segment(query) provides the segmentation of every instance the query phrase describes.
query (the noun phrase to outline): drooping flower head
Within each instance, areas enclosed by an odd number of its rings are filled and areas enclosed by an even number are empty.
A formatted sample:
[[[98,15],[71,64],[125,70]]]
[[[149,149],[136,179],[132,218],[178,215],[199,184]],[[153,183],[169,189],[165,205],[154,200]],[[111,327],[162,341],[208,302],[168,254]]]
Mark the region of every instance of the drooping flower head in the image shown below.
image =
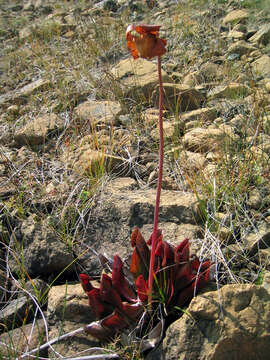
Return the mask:
[[[140,58],[150,59],[154,57],[163,55],[166,51],[165,47],[166,43],[166,39],[159,39],[159,32],[160,26],[138,24],[140,25],[131,24],[133,25],[129,25],[126,31],[127,46],[132,55],[134,59]]]

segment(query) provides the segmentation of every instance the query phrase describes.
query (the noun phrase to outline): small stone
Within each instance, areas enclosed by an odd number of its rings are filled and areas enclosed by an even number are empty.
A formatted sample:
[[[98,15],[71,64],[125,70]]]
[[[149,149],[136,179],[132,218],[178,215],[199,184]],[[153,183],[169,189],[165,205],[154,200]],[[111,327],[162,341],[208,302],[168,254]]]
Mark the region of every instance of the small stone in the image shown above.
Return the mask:
[[[209,122],[214,121],[216,117],[217,111],[215,108],[200,108],[200,109],[187,112],[179,114],[179,122],[184,124],[191,121],[197,121],[200,123],[205,123]]]
[[[234,10],[229,13],[223,18],[222,23],[224,25],[230,24],[234,24],[245,21],[249,16],[249,12],[245,10]]]
[[[121,111],[121,104],[116,101],[86,101],[78,105],[74,110],[74,114],[80,119],[85,122],[88,121],[92,125],[96,125],[101,123],[110,125],[115,124],[117,118]]]
[[[252,256],[257,253],[259,249],[263,249],[268,248],[270,247],[270,226],[267,222],[263,222],[258,225],[257,229],[255,229],[244,238],[245,246],[246,251],[248,251],[250,256]]]
[[[233,99],[241,97],[245,97],[251,93],[251,90],[246,86],[242,84],[236,83],[232,83],[228,85],[220,85],[209,91],[208,96],[208,98],[215,99],[220,98]]]
[[[262,285],[268,292],[270,295],[270,271],[264,271],[263,274],[263,281]]]
[[[0,105],[1,105],[12,100],[14,104],[15,103],[19,103],[32,94],[39,90],[43,90],[47,87],[49,86],[50,82],[47,80],[41,79],[39,79],[35,81],[26,85],[20,89],[18,90],[11,91],[5,94],[1,95],[0,96]]]
[[[263,77],[270,77],[270,57],[267,55],[263,55],[258,59],[254,61],[251,65],[255,73]]]
[[[227,38],[231,39],[242,40],[245,38],[245,34],[242,32],[234,30],[232,30],[228,33]]]
[[[0,328],[1,332],[4,330],[11,330],[14,326],[17,327],[22,325],[24,321],[28,320],[29,322],[33,316],[33,311],[32,313],[33,308],[26,296],[22,296],[18,298],[13,300],[9,301],[7,306],[6,306],[1,310],[0,311]]]
[[[270,24],[265,24],[248,40],[253,43],[267,45],[270,41]]]
[[[81,284],[77,282],[77,284],[67,284],[52,287],[48,295],[48,319],[50,324],[49,337],[51,339],[59,336],[59,327],[64,334],[82,327],[96,320],[96,319],[89,305],[87,294],[83,290]],[[82,332],[73,336],[71,341],[65,340],[53,345],[53,347],[57,352],[65,355],[65,357],[75,357],[81,351],[86,355],[92,353],[90,349],[99,345],[99,342],[91,336],[82,331]],[[51,359],[55,358],[53,351],[49,349],[49,358]],[[93,285],[99,288],[99,284],[93,280]],[[90,353],[87,352],[89,349]]]
[[[20,358],[23,353],[30,351],[38,347],[46,342],[46,336],[44,320],[42,319],[36,319],[35,322],[29,324],[25,324],[21,327],[13,329],[0,335],[0,350],[1,358],[3,355],[3,359]],[[35,357],[35,355],[38,357],[46,356],[46,350],[42,351],[38,350],[37,352],[32,354],[33,355],[25,358],[26,359],[30,359]]]
[[[245,54],[249,54],[253,51],[256,51],[257,49],[246,42],[244,41],[237,41],[237,42],[231,45],[228,49],[227,54],[237,54],[241,56]]]
[[[164,98],[163,102],[166,109],[170,111],[183,112],[192,110],[200,108],[201,105],[205,99],[205,96],[197,90],[186,85],[175,84],[167,83],[163,83],[164,93]],[[158,85],[153,93],[151,102],[157,106],[158,106],[159,96],[159,86]]]
[[[213,128],[213,129],[195,128],[183,135],[183,144],[186,149],[190,151],[205,153],[217,149],[220,143],[224,138],[224,131],[220,129]]]
[[[62,156],[62,159],[66,164],[69,168],[73,168],[75,172],[81,175],[83,174],[85,175],[96,176],[103,173],[105,171],[111,171],[115,170],[117,172],[125,171],[126,166],[123,158],[114,155],[103,151],[94,150],[91,145],[92,144],[87,143],[80,146],[80,144],[74,148],[72,147],[65,150]]]
[[[15,133],[14,138],[16,144],[20,146],[25,145],[33,146],[34,145],[38,145],[42,144],[48,140],[48,136],[61,130],[64,126],[64,121],[59,117],[55,114],[51,113],[38,117],[33,120],[29,121],[23,128]]]
[[[11,113],[12,114],[18,114],[19,110],[19,106],[15,104],[13,105],[12,105],[7,108],[7,112]]]
[[[174,134],[176,129],[176,128],[175,124],[169,121],[163,121],[163,127],[164,135],[163,133],[164,139],[165,140],[171,139]],[[160,137],[159,133],[159,129],[155,129],[151,131],[151,136],[153,139],[158,140]]]
[[[260,208],[262,205],[262,199],[263,201],[261,194],[257,188],[253,189],[251,193],[249,194],[248,205],[252,208],[256,210],[260,209]]]

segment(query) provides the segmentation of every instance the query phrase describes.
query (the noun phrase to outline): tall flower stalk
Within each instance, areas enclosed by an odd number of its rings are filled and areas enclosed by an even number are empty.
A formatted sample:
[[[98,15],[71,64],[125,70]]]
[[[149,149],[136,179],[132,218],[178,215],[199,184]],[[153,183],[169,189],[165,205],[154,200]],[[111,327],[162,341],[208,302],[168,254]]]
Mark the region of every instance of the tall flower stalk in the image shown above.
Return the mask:
[[[158,238],[158,231],[159,209],[161,192],[163,171],[164,148],[163,125],[163,87],[161,71],[161,56],[158,56],[158,68],[159,90],[159,137],[160,141],[159,150],[159,158],[158,177],[156,198],[154,214],[154,219],[152,240],[152,244],[150,262],[149,268],[150,267],[148,283],[149,283],[149,292],[148,303],[151,307],[152,297],[152,292],[154,276],[154,267],[155,251],[157,246]]]
[[[160,141],[159,152],[159,158],[158,177],[156,198],[154,214],[154,218],[152,238],[152,243],[149,268],[148,287],[148,304],[151,309],[154,276],[154,269],[155,253],[158,241],[158,229],[159,209],[161,192],[163,169],[164,148],[163,129],[163,89],[161,69],[161,57],[166,51],[165,46],[167,40],[159,38],[159,32],[160,26],[144,25],[130,25],[126,30],[127,45],[134,59],[141,57],[142,58],[150,59],[157,56],[158,60],[158,70],[159,92],[159,137]],[[131,33],[135,31],[135,35]]]

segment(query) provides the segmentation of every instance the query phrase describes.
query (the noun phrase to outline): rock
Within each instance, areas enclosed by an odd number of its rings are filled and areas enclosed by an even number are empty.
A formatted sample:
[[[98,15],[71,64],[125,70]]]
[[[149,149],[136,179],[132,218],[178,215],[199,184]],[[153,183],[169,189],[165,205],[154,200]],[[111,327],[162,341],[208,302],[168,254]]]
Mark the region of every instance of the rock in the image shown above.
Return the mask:
[[[175,112],[183,112],[198,109],[205,100],[205,96],[197,90],[186,85],[163,83],[164,93],[164,107],[169,110]],[[159,88],[158,85],[153,93],[151,101],[156,106],[158,106],[159,96]]]
[[[43,79],[39,79],[35,81],[26,85],[20,89],[19,90],[15,90],[2,95],[0,95],[0,105],[2,105],[8,102],[12,101],[16,103],[19,103],[23,101],[29,96],[38,90],[42,90],[47,87],[48,87],[50,83],[48,80]]]
[[[48,320],[50,325],[49,338],[51,339],[82,327],[96,320],[88,303],[88,298],[86,294],[83,290],[81,284],[66,284],[68,285],[53,286],[48,295]],[[100,345],[98,341],[84,332],[83,332],[74,336],[70,339],[61,341],[53,345],[53,349],[66,357],[76,356],[79,352],[83,351],[85,356],[91,354],[92,356],[91,348],[95,347]],[[54,358],[54,352],[50,348],[49,353],[49,359]]]
[[[270,247],[270,224],[266,222],[262,222],[258,225],[257,229],[255,229],[247,235],[243,239],[245,246],[246,251],[248,252],[250,256],[252,256],[257,253],[259,249],[263,249],[268,248]]]
[[[6,273],[2,270],[0,268],[0,285],[1,283],[0,290],[0,304],[4,304],[8,297],[8,291],[7,293],[8,287],[8,282]],[[2,252],[0,248],[0,262],[1,264],[2,256]],[[0,227],[1,231],[1,233],[3,233],[2,228],[3,227]],[[1,223],[0,225],[1,226]]]
[[[0,197],[2,200],[7,199],[14,195],[18,191],[18,187],[10,182],[10,178],[4,176],[2,177],[1,178],[1,184],[0,193]]]
[[[199,75],[203,78],[203,82],[209,82],[220,79],[223,77],[223,68],[222,66],[209,61],[202,65],[199,71]]]
[[[101,151],[93,150],[91,144],[85,144],[76,148],[75,146],[75,150],[72,145],[72,149],[68,148],[65,150],[62,156],[62,159],[66,166],[73,169],[77,173],[81,175],[100,176],[106,171],[108,172],[112,171],[120,174],[124,174],[126,169],[128,166],[123,158]]]
[[[199,171],[203,169],[205,165],[206,161],[206,157],[202,154],[188,151],[182,149],[182,147],[176,147],[167,152],[166,151],[166,155],[173,155],[174,159],[178,161],[180,166],[188,172],[194,173],[195,171]]]
[[[3,359],[14,358],[12,359],[18,358],[22,355],[29,351],[38,347],[47,341],[46,340],[44,321],[42,319],[38,319],[33,323],[24,325],[11,331],[4,333],[0,335],[0,353]],[[46,356],[47,351],[37,351],[36,356]],[[24,357],[29,360],[33,357]],[[31,354],[33,356],[36,354]]]
[[[247,205],[256,210],[260,209],[262,207],[263,203],[262,195],[259,190],[255,188],[250,192],[248,202],[247,200]]]
[[[33,304],[26,296],[22,296],[16,299],[9,300],[8,304],[0,311],[0,332],[4,330],[5,331],[13,329],[15,327],[20,327],[23,323],[27,323],[32,320],[34,315],[33,308]]]
[[[51,113],[38,117],[31,121],[28,121],[26,125],[20,130],[15,133],[14,138],[15,142],[17,146],[27,145],[32,146],[44,144],[48,139],[48,137],[61,131],[64,127],[64,121],[59,117],[55,114]]]
[[[223,74],[223,68],[222,66],[209,61],[208,61],[201,66],[200,70],[192,72],[185,76],[182,83],[190,87],[198,85],[198,84],[207,83],[217,80],[222,78]]]
[[[110,192],[114,192],[114,191],[118,192],[125,191],[132,191],[136,189],[137,188],[137,184],[136,180],[129,177],[121,177],[114,180],[113,180],[108,184],[107,189]]]
[[[242,84],[238,83],[232,83],[228,85],[221,85],[214,88],[208,92],[208,98],[211,99],[223,98],[230,99],[235,99],[240,97],[244,97],[250,94],[251,90],[246,86]]]
[[[259,249],[258,254],[258,259],[257,261],[262,263],[265,264],[265,269],[269,271],[270,271],[270,248],[265,248],[267,249]]]
[[[239,31],[233,29],[233,30],[230,31],[227,36],[228,39],[232,39],[239,40],[239,41],[244,39],[245,38],[245,34],[243,32]]]
[[[187,85],[189,87],[194,87],[204,81],[200,78],[199,73],[198,71],[194,71],[189,73],[183,78],[182,84]]]
[[[25,290],[30,294],[36,297],[38,300],[39,301],[44,303],[47,298],[47,296],[46,295],[49,289],[49,285],[44,281],[42,279],[36,278],[37,279],[33,279],[26,282],[25,286]]]
[[[178,224],[171,222],[163,222],[158,226],[162,229],[163,239],[173,245],[178,246],[181,242],[187,238],[190,240],[190,250],[191,254],[196,254],[198,257],[198,239],[202,239],[202,230],[200,226],[192,224]],[[152,233],[153,229],[153,224],[146,224],[140,229],[145,239],[149,239]]]
[[[253,51],[257,50],[257,49],[245,41],[241,40],[234,43],[228,48],[227,54],[238,54],[241,56],[245,54],[249,54]]]
[[[253,43],[267,45],[270,41],[270,24],[265,24],[248,40]]]
[[[193,298],[185,314],[178,320],[169,326],[163,344],[164,355],[166,359],[175,360],[203,359],[212,360],[226,360],[230,358],[238,360],[244,359],[249,360],[257,359],[262,360],[267,360],[269,356],[270,345],[270,326],[268,321],[270,314],[270,295],[263,287],[252,285],[238,285],[225,285],[220,290],[208,292]]]
[[[164,141],[165,139],[165,141],[171,138],[174,134],[176,129],[176,125],[175,122],[167,121],[163,121]],[[151,134],[152,138],[156,140],[159,140],[159,129],[157,128],[153,130],[152,129]]]
[[[88,122],[91,127],[101,123],[108,125],[115,125],[117,117],[120,115],[121,110],[121,106],[119,102],[113,101],[86,101],[77,106],[74,110],[74,114],[78,117],[84,122]]]
[[[23,245],[24,259],[24,268],[31,277],[48,276],[51,274],[58,274],[65,269],[68,273],[74,270],[72,263],[73,259],[73,255],[69,250],[67,244],[64,244],[63,240],[58,236],[56,231],[52,229],[47,220],[42,220],[39,222],[35,221],[34,216],[30,216],[22,222],[21,229]],[[10,260],[10,267],[13,271],[18,270],[18,264],[12,257]]]
[[[270,295],[270,272],[265,270],[261,272],[263,273],[262,274],[263,280],[262,285],[268,292]]]
[[[128,59],[120,61],[116,66],[111,69],[111,72],[115,79],[120,81],[120,83],[124,97],[131,96],[137,96],[141,93],[148,101],[151,97],[154,89],[158,83],[158,79],[157,64],[140,58],[136,60]],[[162,70],[162,76],[163,82],[172,82],[172,81],[165,71]]]
[[[214,108],[201,108],[199,109],[182,113],[179,114],[179,123],[181,124],[185,124],[191,121],[196,121],[200,123],[205,123],[209,122],[214,121],[217,115],[217,110]]]
[[[249,16],[249,12],[245,10],[234,10],[230,12],[223,18],[222,23],[224,25],[233,24],[233,25],[237,23],[244,22]]]
[[[220,129],[210,129],[198,128],[194,128],[188,132],[184,135],[182,140],[185,148],[190,151],[206,153],[205,152],[216,150],[221,141],[224,139],[225,133]]]
[[[260,76],[265,77],[270,77],[270,57],[267,55],[263,55],[258,59],[254,61],[251,65],[252,68],[255,73]]]
[[[76,323],[87,324],[91,322],[96,320],[94,315],[91,311],[88,301],[88,296],[84,291],[80,283],[75,284],[69,284],[54,286],[50,289],[48,296],[48,304],[47,313],[49,322],[51,326],[56,324],[61,321],[68,321]],[[95,287],[100,287],[96,282]]]

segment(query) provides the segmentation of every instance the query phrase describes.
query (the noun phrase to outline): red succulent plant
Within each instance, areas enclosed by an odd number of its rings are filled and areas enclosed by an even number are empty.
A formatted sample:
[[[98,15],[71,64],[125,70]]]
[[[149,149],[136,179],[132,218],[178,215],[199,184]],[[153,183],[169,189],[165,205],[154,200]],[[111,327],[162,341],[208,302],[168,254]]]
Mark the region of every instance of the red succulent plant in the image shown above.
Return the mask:
[[[80,275],[82,286],[88,296],[91,309],[99,320],[88,325],[85,331],[101,340],[105,340],[126,329],[133,330],[139,322],[143,325],[144,321],[149,321],[145,315],[145,310],[147,306],[149,291],[148,281],[150,252],[149,245],[151,245],[152,239],[151,236],[147,244],[137,227],[133,232],[131,238],[131,245],[134,248],[129,269],[124,264],[118,255],[114,255],[113,266],[111,276],[105,273],[102,274],[99,288],[95,288],[91,283],[90,277],[84,273]],[[187,305],[198,290],[205,286],[209,279],[210,267],[210,262],[208,261],[201,263],[196,256],[190,257],[189,252],[189,240],[186,239],[177,246],[173,246],[162,239],[162,234],[159,232],[158,242],[154,257],[154,283],[152,297],[153,301],[152,308],[152,313],[154,313],[159,304],[163,302],[164,314],[168,315]],[[129,282],[132,274],[134,282]]]

